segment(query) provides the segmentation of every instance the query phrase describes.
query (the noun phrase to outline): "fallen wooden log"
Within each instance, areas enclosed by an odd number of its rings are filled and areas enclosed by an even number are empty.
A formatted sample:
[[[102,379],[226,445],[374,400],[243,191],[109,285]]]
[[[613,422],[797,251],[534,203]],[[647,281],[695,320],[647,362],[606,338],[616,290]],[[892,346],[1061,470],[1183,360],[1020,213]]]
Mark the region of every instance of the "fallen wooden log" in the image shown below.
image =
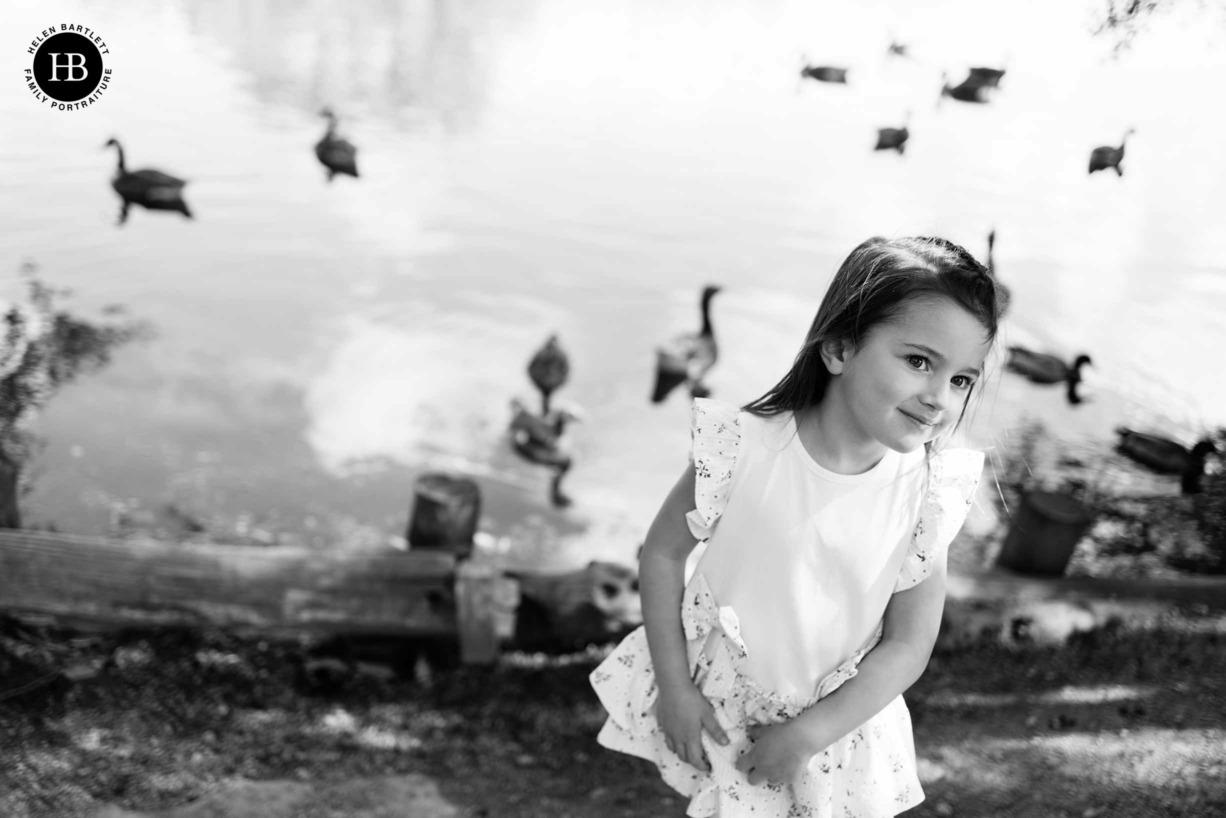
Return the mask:
[[[461,660],[471,663],[494,662],[503,647],[563,651],[613,640],[641,622],[637,574],[629,567],[596,561],[576,571],[548,574],[525,572],[507,575],[491,564],[459,559],[450,551],[439,550],[333,553],[287,546],[261,547],[112,539],[34,531],[0,530],[0,610],[73,628],[91,630],[161,626],[214,627],[262,637],[370,636],[459,642]]]
[[[168,543],[148,540],[121,540],[32,531],[0,530],[0,609],[97,622],[130,625],[210,625],[267,632],[333,632],[353,629],[409,635],[455,634],[455,556],[446,552],[333,553],[301,548]]]

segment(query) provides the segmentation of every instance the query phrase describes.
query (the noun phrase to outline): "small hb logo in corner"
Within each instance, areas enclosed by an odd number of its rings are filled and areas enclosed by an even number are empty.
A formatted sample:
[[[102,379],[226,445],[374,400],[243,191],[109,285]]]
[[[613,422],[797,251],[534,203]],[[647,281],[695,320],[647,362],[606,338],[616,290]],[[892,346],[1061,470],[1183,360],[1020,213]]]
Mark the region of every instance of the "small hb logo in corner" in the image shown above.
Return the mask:
[[[94,104],[109,86],[113,71],[105,65],[105,56],[110,54],[109,48],[101,36],[87,27],[74,24],[61,24],[43,30],[33,38],[27,51],[33,56],[31,67],[25,70],[28,89],[39,101],[59,110],[76,110]]]

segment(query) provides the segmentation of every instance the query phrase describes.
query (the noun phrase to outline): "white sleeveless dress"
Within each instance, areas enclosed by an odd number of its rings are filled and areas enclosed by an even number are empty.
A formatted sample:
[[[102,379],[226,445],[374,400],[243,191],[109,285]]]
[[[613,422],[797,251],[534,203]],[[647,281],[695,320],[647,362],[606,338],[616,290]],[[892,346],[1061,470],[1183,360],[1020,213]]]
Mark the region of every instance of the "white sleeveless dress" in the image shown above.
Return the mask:
[[[764,420],[717,401],[696,399],[692,412],[693,458],[696,474],[696,508],[686,519],[699,544],[690,560],[681,613],[690,667],[699,688],[710,701],[731,742],[722,748],[704,734],[704,745],[712,770],[705,774],[682,761],[668,749],[653,712],[658,693],[643,627],[633,631],[591,675],[591,682],[609,716],[597,739],[606,747],[656,762],[666,783],[690,799],[687,815],[761,818],[893,816],[924,799],[916,773],[910,719],[901,695],[861,726],[814,757],[801,777],[790,785],[750,784],[734,763],[748,747],[747,726],[788,721],[856,675],[858,662],[881,639],[883,614],[892,594],[912,587],[927,577],[964,521],[983,467],[983,453],[961,449],[945,450],[926,460],[923,449],[905,456],[891,451],[868,473],[842,476],[824,469],[803,449],[790,414]]]

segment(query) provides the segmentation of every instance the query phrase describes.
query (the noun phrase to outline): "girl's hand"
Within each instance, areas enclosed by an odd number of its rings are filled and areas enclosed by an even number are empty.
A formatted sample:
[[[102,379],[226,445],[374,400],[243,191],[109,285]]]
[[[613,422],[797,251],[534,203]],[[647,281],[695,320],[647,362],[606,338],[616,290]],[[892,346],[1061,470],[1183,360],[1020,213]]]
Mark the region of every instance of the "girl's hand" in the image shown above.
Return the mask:
[[[711,704],[692,683],[687,682],[675,688],[660,687],[656,708],[656,715],[669,749],[685,762],[703,772],[710,772],[710,766],[701,743],[701,734],[705,729],[720,746],[728,745],[728,737],[717,721]]]
[[[752,747],[736,761],[736,768],[746,774],[750,785],[756,785],[763,782],[791,784],[805,768],[810,759],[823,749],[814,745],[812,738],[792,722],[759,726],[751,730]]]

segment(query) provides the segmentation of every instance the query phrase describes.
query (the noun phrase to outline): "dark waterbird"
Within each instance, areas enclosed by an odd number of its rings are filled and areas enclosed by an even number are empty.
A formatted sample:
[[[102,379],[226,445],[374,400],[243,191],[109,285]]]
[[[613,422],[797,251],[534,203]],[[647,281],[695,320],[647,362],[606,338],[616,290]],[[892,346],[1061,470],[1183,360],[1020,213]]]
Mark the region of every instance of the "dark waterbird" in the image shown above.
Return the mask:
[[[904,154],[906,143],[909,138],[909,127],[910,114],[909,111],[902,127],[896,128],[890,127],[877,129],[878,137],[874,150],[896,150],[900,156]]]
[[[973,82],[985,88],[998,88],[1006,70],[987,67],[970,67],[967,82]]]
[[[949,97],[962,102],[983,104],[989,101],[992,86],[986,85],[970,76],[955,86],[950,86],[947,73],[942,73],[942,84],[941,97]]]
[[[113,188],[123,201],[118,223],[123,225],[127,220],[130,204],[137,204],[147,209],[179,212],[189,219],[193,217],[181,195],[186,181],[155,169],[144,169],[130,172],[126,170],[124,149],[116,138],[110,138],[103,147],[114,147],[118,155],[117,169],[112,181]]]
[[[1033,352],[1020,346],[1010,346],[1005,366],[1007,370],[1024,376],[1031,381],[1038,384],[1054,384],[1062,382],[1066,384],[1068,402],[1075,405],[1081,403],[1082,399],[1078,393],[1078,387],[1082,380],[1080,371],[1083,365],[1092,365],[1092,359],[1086,354],[1078,355],[1071,367],[1058,357],[1053,355]]]
[[[1135,132],[1133,128],[1129,128],[1125,133],[1119,147],[1103,146],[1094,148],[1091,154],[1088,172],[1091,174],[1097,171],[1113,168],[1119,177],[1123,175],[1121,163],[1125,154],[1126,139]]]
[[[847,79],[848,69],[846,68],[827,66],[814,66],[806,65],[801,68],[800,75],[801,78],[809,78],[823,82],[834,83],[847,84]]]
[[[1181,489],[1183,494],[1193,494],[1201,491],[1201,481],[1204,471],[1206,458],[1209,454],[1217,452],[1217,447],[1210,438],[1201,439],[1190,449],[1167,437],[1133,431],[1125,427],[1118,427],[1115,431],[1121,437],[1116,448],[1120,453],[1158,473],[1165,474],[1177,474],[1181,476]]]
[[[556,408],[541,416],[531,413],[520,400],[513,398],[511,402],[512,418],[510,425],[511,444],[515,452],[530,462],[552,468],[554,472],[550,487],[550,500],[555,507],[567,507],[573,502],[561,489],[561,481],[572,465],[572,459],[569,442],[565,434],[566,425],[581,419],[577,412],[569,408]]]
[[[550,410],[549,404],[551,395],[567,381],[570,367],[568,356],[560,346],[557,335],[551,335],[546,342],[531,358],[527,370],[529,377],[542,395],[542,416],[548,415]]]
[[[689,383],[692,397],[705,397],[711,393],[701,381],[718,360],[718,350],[710,313],[710,301],[720,290],[718,286],[708,285],[703,289],[700,300],[701,326],[698,332],[680,334],[657,348],[656,381],[651,399],[653,403],[661,403],[674,388],[683,383]]]
[[[357,178],[359,174],[356,165],[357,148],[350,142],[336,134],[338,118],[330,108],[324,108],[319,114],[328,120],[327,130],[315,147],[315,153],[320,162],[327,168],[329,182],[338,174],[346,174]]]

